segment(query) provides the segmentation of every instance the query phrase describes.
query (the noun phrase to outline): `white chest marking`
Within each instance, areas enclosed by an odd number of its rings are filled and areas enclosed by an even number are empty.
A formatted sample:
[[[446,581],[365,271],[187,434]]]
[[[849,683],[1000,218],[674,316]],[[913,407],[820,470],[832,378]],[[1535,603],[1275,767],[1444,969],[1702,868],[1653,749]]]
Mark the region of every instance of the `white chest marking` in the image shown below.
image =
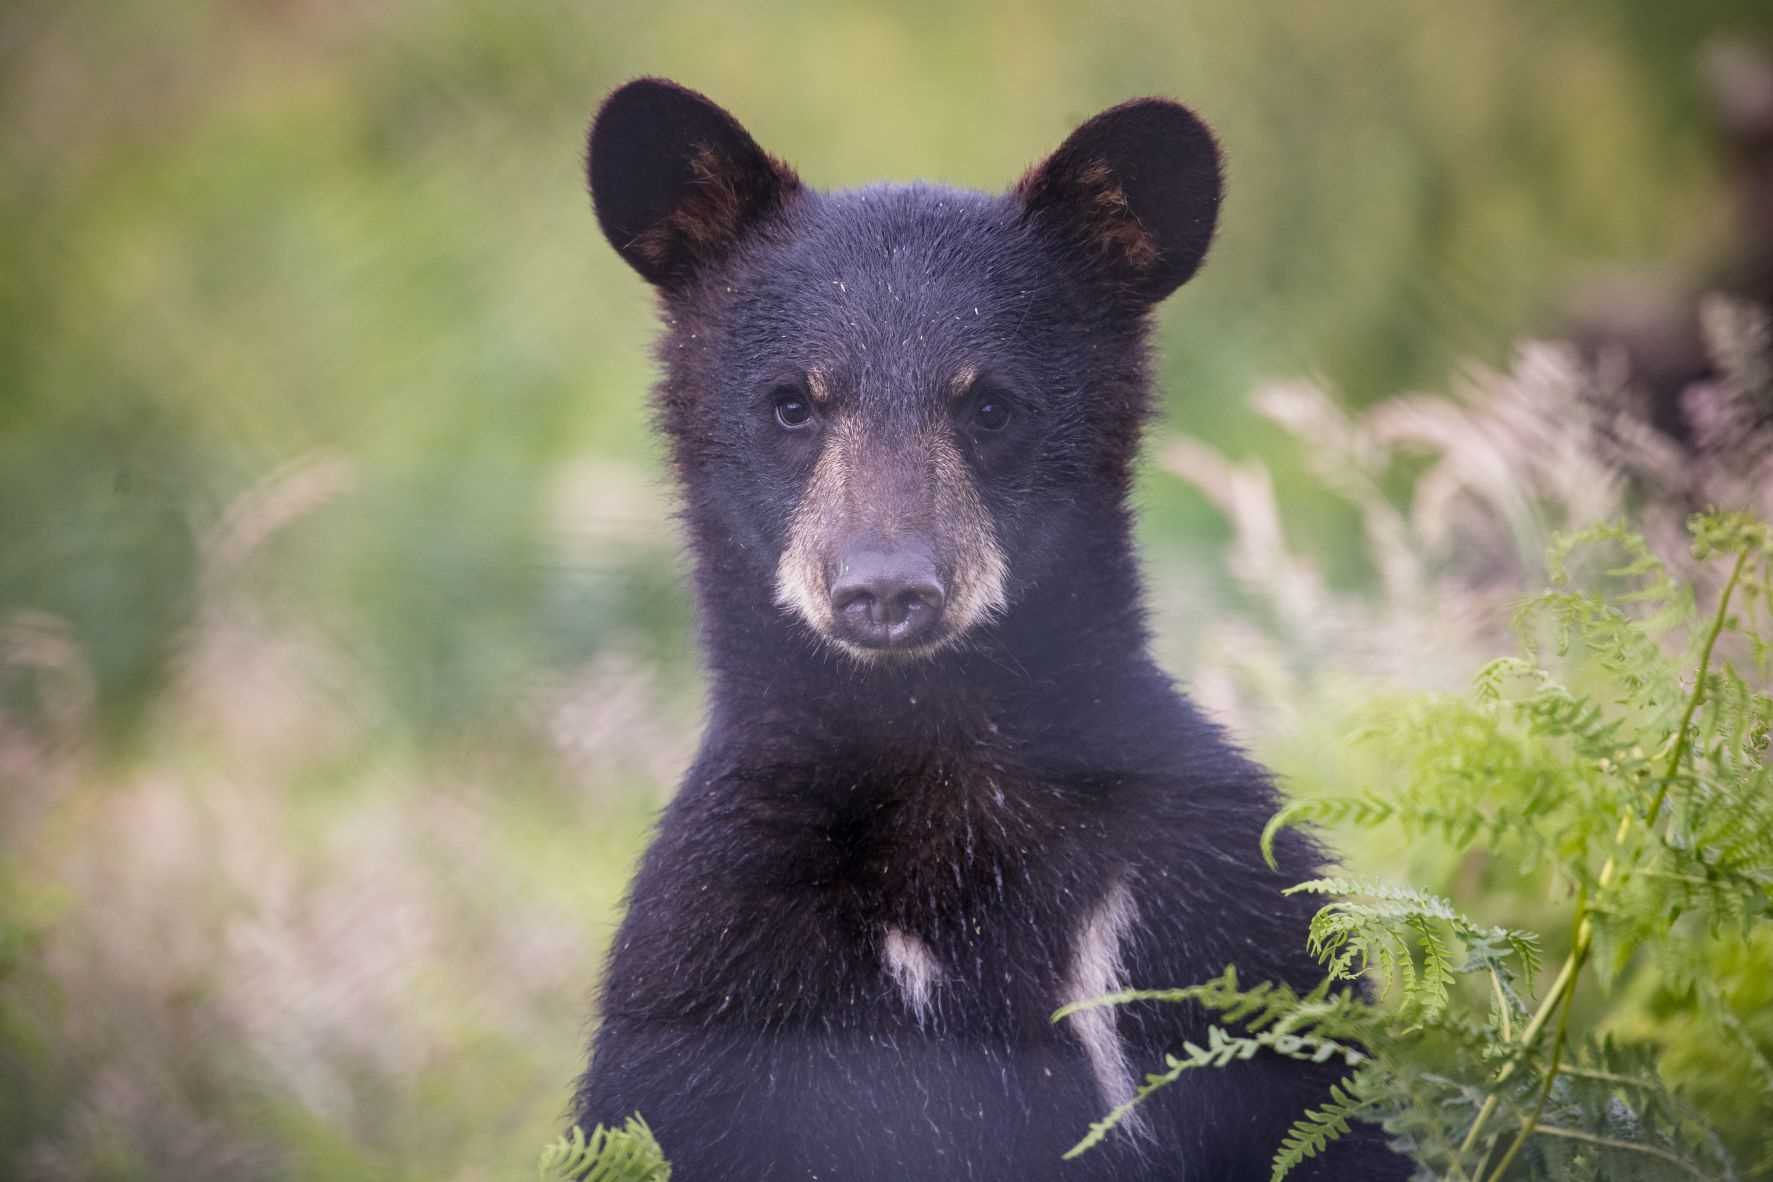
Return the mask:
[[[923,939],[901,929],[889,927],[885,934],[883,951],[887,973],[909,1006],[920,1025],[924,1022],[931,1006],[934,988],[941,976],[941,966]]]
[[[1091,912],[1079,929],[1064,986],[1063,1003],[1082,1001],[1127,988],[1124,978],[1123,946],[1137,919],[1136,905],[1125,883],[1117,883]],[[1105,1104],[1112,1107],[1130,1100],[1135,1092],[1135,1076],[1124,1045],[1118,1036],[1115,1007],[1104,1007],[1076,1013],[1067,1019],[1073,1034],[1082,1045]],[[1123,1123],[1131,1132],[1142,1133],[1147,1130],[1141,1113],[1136,1108]]]

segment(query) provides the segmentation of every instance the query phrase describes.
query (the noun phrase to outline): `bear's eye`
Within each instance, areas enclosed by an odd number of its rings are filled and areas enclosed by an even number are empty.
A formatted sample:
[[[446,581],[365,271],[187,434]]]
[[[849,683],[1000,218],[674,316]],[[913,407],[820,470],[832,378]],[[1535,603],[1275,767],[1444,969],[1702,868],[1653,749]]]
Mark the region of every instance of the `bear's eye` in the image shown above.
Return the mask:
[[[974,422],[981,430],[995,432],[1007,426],[1012,416],[1011,406],[1001,397],[987,393],[980,398],[974,412]]]
[[[795,430],[803,428],[811,422],[813,413],[811,404],[807,397],[798,390],[786,389],[777,392],[774,398],[774,413],[777,421],[784,429]]]

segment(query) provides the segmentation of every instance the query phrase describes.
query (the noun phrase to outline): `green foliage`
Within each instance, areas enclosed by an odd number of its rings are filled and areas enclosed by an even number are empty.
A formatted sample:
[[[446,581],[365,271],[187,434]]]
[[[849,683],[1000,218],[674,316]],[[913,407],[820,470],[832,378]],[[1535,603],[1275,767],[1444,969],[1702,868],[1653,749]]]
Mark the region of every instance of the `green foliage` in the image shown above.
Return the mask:
[[[1259,1052],[1340,1054],[1353,1070],[1295,1124],[1274,1156],[1274,1179],[1333,1144],[1356,1118],[1378,1122],[1418,1161],[1420,1179],[1773,1178],[1764,1131],[1773,1116],[1773,1035],[1753,998],[1725,966],[1754,958],[1773,936],[1773,698],[1768,692],[1773,530],[1745,514],[1705,513],[1691,520],[1692,563],[1671,571],[1634,532],[1612,525],[1561,537],[1548,557],[1553,586],[1523,604],[1514,617],[1523,653],[1485,666],[1468,698],[1427,695],[1382,703],[1360,730],[1393,775],[1357,794],[1297,800],[1276,817],[1262,839],[1267,854],[1279,828],[1304,822],[1440,837],[1502,875],[1544,877],[1567,909],[1567,950],[1549,982],[1542,979],[1540,936],[1513,926],[1480,922],[1431,892],[1377,881],[1323,877],[1291,889],[1328,898],[1310,925],[1309,948],[1327,970],[1323,983],[1304,998],[1267,983],[1244,989],[1233,971],[1197,987],[1131,991],[1086,1004],[1189,1001],[1214,1015],[1208,1046],[1168,1060],[1132,1101],[1095,1124],[1074,1152],[1093,1146],[1142,1099],[1193,1069],[1215,1068]],[[1737,1079],[1731,1104],[1695,1082],[1694,1043],[1717,1048],[1700,1061]],[[1644,994],[1657,998],[1661,1023],[1635,1020]]]
[[[1456,973],[1506,971],[1510,957],[1528,979],[1539,964],[1538,936],[1531,932],[1476,925],[1445,900],[1414,889],[1382,883],[1330,878],[1300,883],[1286,893],[1307,893],[1339,897],[1316,913],[1308,933],[1308,948],[1326,966],[1331,980],[1355,980],[1371,973],[1387,988],[1395,977],[1402,983],[1401,1010],[1417,1009],[1424,1020],[1437,1016],[1448,1006]],[[1458,962],[1448,936],[1463,942],[1467,954],[1463,964]]]
[[[1137,1001],[1196,1002],[1242,1030],[1236,1033],[1217,1023],[1208,1026],[1206,1046],[1185,1040],[1181,1055],[1166,1054],[1164,1071],[1148,1074],[1134,1095],[1091,1125],[1087,1134],[1063,1156],[1069,1161],[1097,1145],[1142,1102],[1192,1069],[1221,1067],[1250,1059],[1262,1051],[1317,1064],[1338,1058],[1352,1068],[1368,1062],[1368,1057],[1354,1046],[1316,1032],[1325,1022],[1323,1015],[1345,1011],[1349,999],[1328,994],[1326,986],[1303,1001],[1285,987],[1264,983],[1248,990],[1240,989],[1234,965],[1218,978],[1198,986],[1172,990],[1128,991],[1069,1005],[1056,1012],[1054,1020],[1101,1005],[1124,1004]]]
[[[1334,1140],[1350,1131],[1349,1120],[1374,1103],[1369,1099],[1358,1099],[1354,1093],[1362,1090],[1355,1076],[1331,1086],[1331,1100],[1318,1109],[1308,1109],[1303,1117],[1291,1126],[1274,1160],[1272,1178],[1278,1180],[1305,1160],[1315,1156]]]
[[[628,1118],[621,1129],[610,1129],[599,1124],[587,1138],[582,1128],[577,1126],[544,1149],[538,1164],[539,1182],[669,1182],[670,1167],[650,1129],[638,1114]]]

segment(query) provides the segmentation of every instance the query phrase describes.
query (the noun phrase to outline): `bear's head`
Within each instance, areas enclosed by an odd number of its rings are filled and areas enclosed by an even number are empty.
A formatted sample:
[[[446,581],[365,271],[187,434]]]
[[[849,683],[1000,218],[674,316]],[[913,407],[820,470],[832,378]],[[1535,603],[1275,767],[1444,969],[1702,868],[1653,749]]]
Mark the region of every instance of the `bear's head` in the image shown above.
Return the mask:
[[[659,292],[665,324],[658,412],[683,487],[706,609],[766,624],[779,621],[866,664],[926,657],[981,637],[1069,564],[1088,561],[1102,532],[1124,533],[1131,462],[1151,400],[1145,358],[1148,311],[1196,271],[1212,238],[1221,192],[1219,155],[1210,131],[1184,107],[1159,99],[1134,100],[1091,119],[1002,196],[911,184],[824,194],[807,187],[714,102],[668,81],[641,78],[612,93],[590,128],[588,173],[599,222],[616,251]]]

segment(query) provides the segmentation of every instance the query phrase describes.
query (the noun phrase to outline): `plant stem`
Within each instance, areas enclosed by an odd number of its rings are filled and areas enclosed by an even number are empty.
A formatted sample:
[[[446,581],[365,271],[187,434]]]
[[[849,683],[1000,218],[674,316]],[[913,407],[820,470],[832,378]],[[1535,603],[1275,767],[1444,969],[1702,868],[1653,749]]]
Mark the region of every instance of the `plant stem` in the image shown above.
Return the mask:
[[[1679,765],[1689,745],[1691,720],[1703,695],[1703,688],[1713,651],[1727,618],[1728,605],[1749,557],[1749,550],[1745,547],[1738,555],[1729,577],[1720,594],[1718,606],[1701,651],[1693,691],[1689,697],[1677,731],[1676,744],[1662,782],[1652,803],[1646,826],[1653,828]]]
[[[1620,1073],[1596,1070],[1572,1066],[1566,1066],[1561,1069],[1561,1074],[1570,1076],[1631,1087],[1644,1088],[1653,1085],[1644,1079]]]
[[[1521,1130],[1489,1177],[1489,1182],[1500,1182],[1506,1170],[1521,1150],[1538,1124],[1560,1069],[1563,1052],[1567,1041],[1568,1023],[1575,993],[1573,973],[1572,984],[1564,990],[1550,1061],[1532,1112],[1523,1122]],[[1581,955],[1577,962],[1577,972],[1586,960],[1588,945],[1579,934],[1578,939]],[[1586,922],[1586,892],[1579,899],[1577,913]]]
[[[1487,1122],[1500,1104],[1500,1090],[1531,1050],[1552,1013],[1560,1008],[1567,1019],[1569,1001],[1593,942],[1593,920],[1585,897],[1577,907],[1575,943],[1546,996],[1524,1029],[1520,1039],[1521,1055],[1507,1063],[1498,1074],[1495,1086],[1487,1096],[1454,1159],[1454,1169],[1477,1142]],[[1728,606],[1749,557],[1747,548],[1740,551],[1720,595],[1710,626],[1701,647],[1694,684],[1682,714],[1666,768],[1646,816],[1646,830],[1654,830],[1674,778],[1689,748],[1691,723],[1702,697],[1713,651],[1728,617]],[[1608,890],[1619,873],[1619,853],[1630,833],[1635,816],[1629,808],[1623,812],[1615,837],[1614,849],[1601,868],[1596,885],[1596,895]],[[1558,1041],[1540,1102],[1491,1180],[1495,1180],[1533,1129],[1558,1068],[1557,1058],[1562,1048],[1564,1023],[1560,1018]]]
[[[1538,1125],[1534,1131],[1539,1134],[1575,1140],[1603,1147],[1653,1156],[1678,1166],[1695,1177],[1706,1180],[1709,1176],[1679,1156],[1660,1148],[1639,1143],[1597,1135],[1578,1130],[1548,1125]]]
[[[1563,964],[1545,998],[1523,1030],[1519,1041],[1523,1049],[1530,1049],[1579,967],[1573,954]],[[1500,1103],[1500,1085],[1510,1079],[1518,1059],[1504,1066],[1497,1078],[1497,1090],[1492,1090],[1481,1107],[1455,1158],[1455,1166],[1471,1150],[1488,1120]]]
[[[1490,977],[1500,1020],[1502,1037],[1505,1042],[1512,1041],[1512,1027],[1509,1002],[1502,983],[1500,974],[1493,966],[1490,970]]]

